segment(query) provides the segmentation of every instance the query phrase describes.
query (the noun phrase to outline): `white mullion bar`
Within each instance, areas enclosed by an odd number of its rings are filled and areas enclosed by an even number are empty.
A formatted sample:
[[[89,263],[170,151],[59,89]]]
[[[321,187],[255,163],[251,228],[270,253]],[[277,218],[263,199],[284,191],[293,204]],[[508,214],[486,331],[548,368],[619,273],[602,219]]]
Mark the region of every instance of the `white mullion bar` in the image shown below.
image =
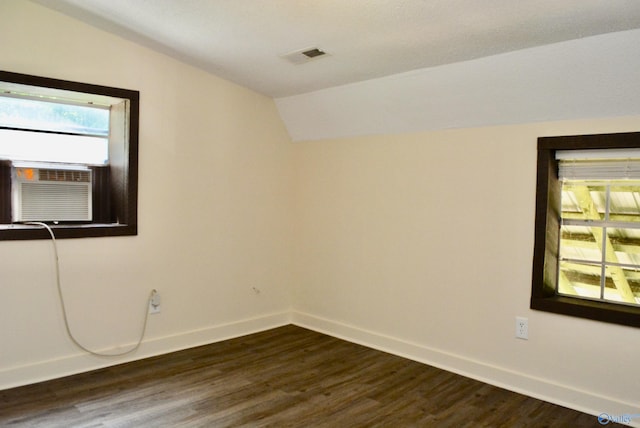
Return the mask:
[[[601,272],[601,278],[600,283],[601,287],[600,292],[600,298],[604,300],[604,295],[606,284],[606,259],[607,227],[606,225],[602,227],[602,234],[601,255],[602,259]],[[605,222],[608,222],[609,218],[610,189],[609,185],[607,184],[605,194]]]
[[[571,258],[560,258],[560,261],[578,264],[588,266],[596,267],[601,265],[603,263],[596,261],[579,259]],[[605,262],[605,266],[614,266],[624,268],[632,269],[640,272],[640,265],[631,264],[625,263],[621,263]]]
[[[561,222],[563,226],[571,226],[594,227],[606,227],[622,229],[640,229],[640,222],[624,222],[608,221],[600,220],[578,219],[567,219],[563,218]]]

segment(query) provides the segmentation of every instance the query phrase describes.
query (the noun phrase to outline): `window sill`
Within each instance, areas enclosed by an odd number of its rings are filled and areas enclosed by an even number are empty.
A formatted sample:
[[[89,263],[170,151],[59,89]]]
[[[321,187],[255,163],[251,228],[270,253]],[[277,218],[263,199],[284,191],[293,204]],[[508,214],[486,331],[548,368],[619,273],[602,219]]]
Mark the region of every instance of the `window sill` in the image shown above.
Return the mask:
[[[552,296],[548,297],[532,297],[530,307],[532,309],[605,322],[630,326],[635,327],[640,327],[640,308],[626,305],[560,296]]]
[[[95,237],[116,236],[126,236],[137,235],[137,226],[115,223],[111,224],[97,223],[91,223],[89,224],[65,224],[49,225],[54,232],[56,239]],[[40,226],[25,224],[0,224],[0,241],[7,240],[22,240],[51,239],[47,230]]]

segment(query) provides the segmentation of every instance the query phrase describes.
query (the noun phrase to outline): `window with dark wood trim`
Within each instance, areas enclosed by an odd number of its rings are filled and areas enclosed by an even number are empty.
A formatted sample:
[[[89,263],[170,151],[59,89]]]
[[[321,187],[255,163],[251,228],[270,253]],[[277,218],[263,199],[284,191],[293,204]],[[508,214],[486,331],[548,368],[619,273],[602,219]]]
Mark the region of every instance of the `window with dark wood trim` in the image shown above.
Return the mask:
[[[91,96],[112,98],[122,100],[120,105],[111,106],[111,114],[108,147],[108,163],[103,166],[90,165],[92,176],[92,199],[93,217],[90,222],[62,222],[50,224],[57,238],[70,238],[133,235],[137,235],[138,154],[139,110],[139,92],[131,90],[22,74],[5,71],[0,71],[0,81],[9,86],[28,87],[34,89],[36,94],[40,91],[52,93],[79,94],[85,99],[91,99]],[[49,239],[47,231],[40,227],[12,222],[11,195],[11,160],[0,160],[0,240]]]
[[[640,149],[640,132],[609,134],[548,137],[538,138],[537,185],[535,223],[535,237],[531,297],[530,305],[532,309],[636,327],[640,327],[640,306],[636,304],[623,304],[610,300],[581,298],[560,292],[558,285],[561,268],[560,248],[562,221],[562,185],[559,178],[556,152],[561,151],[595,150]],[[610,277],[608,287],[616,287]]]

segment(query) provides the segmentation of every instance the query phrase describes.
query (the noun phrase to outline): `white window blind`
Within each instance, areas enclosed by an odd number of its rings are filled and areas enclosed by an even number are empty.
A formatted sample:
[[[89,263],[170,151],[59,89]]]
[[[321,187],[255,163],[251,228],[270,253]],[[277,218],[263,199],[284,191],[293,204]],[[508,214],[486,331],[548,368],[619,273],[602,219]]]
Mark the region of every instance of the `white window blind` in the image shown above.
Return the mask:
[[[621,179],[640,180],[640,150],[622,149],[611,149],[609,150],[562,150],[556,152],[556,158],[558,161],[558,175],[559,179],[587,180],[616,180]]]

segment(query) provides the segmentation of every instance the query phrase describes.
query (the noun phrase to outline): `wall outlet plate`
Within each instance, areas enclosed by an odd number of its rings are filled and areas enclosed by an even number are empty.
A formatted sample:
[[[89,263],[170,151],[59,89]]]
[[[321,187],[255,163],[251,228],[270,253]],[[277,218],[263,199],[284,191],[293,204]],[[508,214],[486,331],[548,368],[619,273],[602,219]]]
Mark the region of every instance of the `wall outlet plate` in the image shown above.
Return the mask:
[[[515,334],[516,338],[525,339],[523,340],[528,340],[528,319],[524,317],[516,317],[516,329]]]

